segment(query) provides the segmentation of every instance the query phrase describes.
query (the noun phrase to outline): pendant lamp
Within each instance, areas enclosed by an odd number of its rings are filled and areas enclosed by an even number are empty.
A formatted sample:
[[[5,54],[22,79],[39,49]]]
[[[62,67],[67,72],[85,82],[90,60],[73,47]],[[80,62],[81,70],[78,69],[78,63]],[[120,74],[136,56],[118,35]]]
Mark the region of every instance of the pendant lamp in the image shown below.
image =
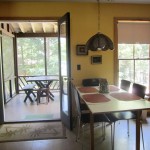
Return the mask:
[[[101,33],[100,33],[99,29],[100,31],[100,4],[99,0],[97,0],[98,4],[98,33],[94,35],[87,41],[85,46],[86,50],[96,51],[99,50],[105,51],[108,50],[113,50],[114,48],[112,40],[107,36]]]

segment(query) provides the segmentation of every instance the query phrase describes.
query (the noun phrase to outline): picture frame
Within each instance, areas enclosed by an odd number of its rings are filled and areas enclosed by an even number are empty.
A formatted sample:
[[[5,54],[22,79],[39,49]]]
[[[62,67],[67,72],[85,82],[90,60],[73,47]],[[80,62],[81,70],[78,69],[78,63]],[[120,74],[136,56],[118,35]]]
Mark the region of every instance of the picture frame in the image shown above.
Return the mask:
[[[88,55],[88,51],[85,49],[85,45],[81,44],[82,45],[77,45],[76,48],[76,54],[79,55]]]
[[[93,55],[95,56],[91,56],[91,64],[102,64],[102,55]]]

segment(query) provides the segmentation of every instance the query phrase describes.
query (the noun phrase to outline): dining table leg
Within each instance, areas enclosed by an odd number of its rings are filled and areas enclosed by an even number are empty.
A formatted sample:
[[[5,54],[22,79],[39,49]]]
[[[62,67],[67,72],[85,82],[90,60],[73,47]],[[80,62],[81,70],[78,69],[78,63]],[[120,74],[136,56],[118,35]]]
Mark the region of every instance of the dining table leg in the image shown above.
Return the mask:
[[[136,150],[140,150],[140,111],[137,111],[136,124]]]
[[[94,150],[94,120],[92,112],[90,112],[90,150]]]

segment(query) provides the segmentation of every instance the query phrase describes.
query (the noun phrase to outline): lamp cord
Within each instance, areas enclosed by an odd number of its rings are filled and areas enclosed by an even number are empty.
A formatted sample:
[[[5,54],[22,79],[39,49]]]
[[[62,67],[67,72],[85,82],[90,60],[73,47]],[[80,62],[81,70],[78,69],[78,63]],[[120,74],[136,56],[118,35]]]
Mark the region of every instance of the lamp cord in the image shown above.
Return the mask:
[[[98,4],[98,32],[100,32],[100,2],[101,1],[97,0]]]

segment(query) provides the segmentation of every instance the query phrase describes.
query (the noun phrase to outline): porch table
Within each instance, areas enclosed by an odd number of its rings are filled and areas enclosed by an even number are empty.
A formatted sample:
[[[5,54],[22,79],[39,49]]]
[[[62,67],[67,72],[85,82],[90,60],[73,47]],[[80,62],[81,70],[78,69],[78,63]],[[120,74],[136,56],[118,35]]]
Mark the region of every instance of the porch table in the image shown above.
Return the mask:
[[[59,81],[59,77],[57,76],[32,76],[34,77],[30,77],[25,80],[28,82],[35,82],[39,88],[49,88],[49,87],[52,83],[54,81]],[[49,89],[49,95],[50,99],[54,100],[54,96],[50,91]]]

